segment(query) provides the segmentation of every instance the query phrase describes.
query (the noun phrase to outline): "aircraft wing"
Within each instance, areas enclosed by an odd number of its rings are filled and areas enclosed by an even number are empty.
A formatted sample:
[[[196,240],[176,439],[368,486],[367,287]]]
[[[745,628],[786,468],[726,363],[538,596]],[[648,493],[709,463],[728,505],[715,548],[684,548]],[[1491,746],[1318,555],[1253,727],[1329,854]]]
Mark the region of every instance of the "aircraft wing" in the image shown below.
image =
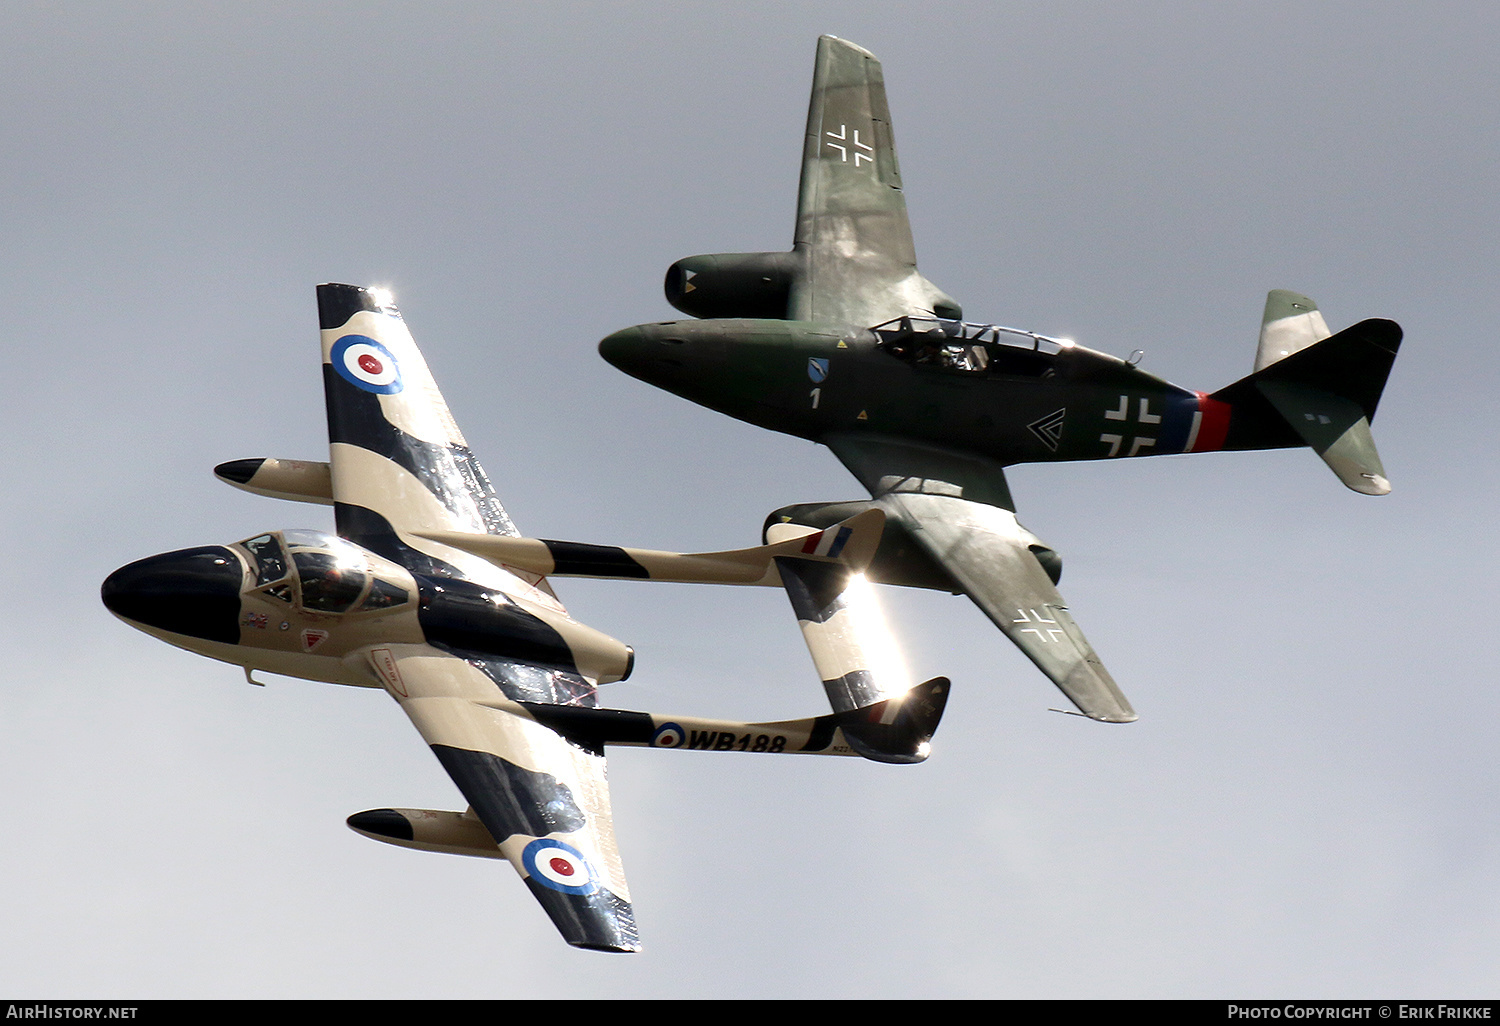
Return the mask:
[[[1048,676],[1087,717],[1108,722],[1130,722],[1138,717],[1073,619],[1054,583],[1030,547],[1040,542],[1017,522],[1001,467],[991,461],[961,453],[866,435],[833,435],[823,441],[862,482],[888,516],[902,526],[917,545],[952,577],[984,613]]]
[[[938,312],[947,318],[960,316],[958,305],[919,274],[897,159],[881,64],[865,49],[830,35],[819,38],[804,148],[794,249],[804,262],[804,272],[793,282],[788,315],[791,319],[826,321],[871,326],[906,314]]]
[[[416,532],[451,531],[513,536],[518,534],[482,468],[468,446],[396,306],[378,290],[340,284],[322,284],[317,291],[321,327],[323,370],[330,446],[329,485],[339,535],[420,573],[465,577],[559,610],[563,609],[547,583],[537,576],[508,573],[469,553],[440,544]]]
[[[496,683],[466,660],[422,645],[389,645],[368,650],[367,656],[387,689],[410,718],[485,827],[570,945],[612,951],[640,951],[638,933],[614,834],[603,752],[573,743],[532,717],[498,706]]]

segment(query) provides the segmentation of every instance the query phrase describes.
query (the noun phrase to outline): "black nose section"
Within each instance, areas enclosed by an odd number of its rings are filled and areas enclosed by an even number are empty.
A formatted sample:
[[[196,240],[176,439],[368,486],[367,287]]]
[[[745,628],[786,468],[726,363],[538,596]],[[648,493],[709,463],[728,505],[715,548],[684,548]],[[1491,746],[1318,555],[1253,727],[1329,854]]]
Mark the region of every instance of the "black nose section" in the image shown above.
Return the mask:
[[[231,644],[239,641],[240,592],[243,581],[242,563],[230,549],[220,546],[207,546],[152,556],[124,566],[108,576],[101,587],[101,597],[108,610],[125,619],[178,634]]]
[[[640,378],[649,364],[655,347],[642,328],[632,327],[614,333],[601,341],[598,348],[600,355],[618,369]]]

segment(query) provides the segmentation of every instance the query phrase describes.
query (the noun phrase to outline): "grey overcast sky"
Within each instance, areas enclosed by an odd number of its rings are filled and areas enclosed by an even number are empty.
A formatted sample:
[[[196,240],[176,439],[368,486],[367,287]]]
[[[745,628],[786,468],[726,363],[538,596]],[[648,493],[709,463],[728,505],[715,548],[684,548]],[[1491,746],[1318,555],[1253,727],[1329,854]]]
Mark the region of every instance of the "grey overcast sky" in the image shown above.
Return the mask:
[[[1496,655],[1497,130],[1500,8],[1492,3],[554,3],[11,3],[0,7],[0,288],[5,304],[5,686],[0,688],[0,778],[10,821],[0,836],[0,994],[33,997],[1495,997],[1500,990],[1500,776]],[[212,479],[215,462],[260,455],[321,459],[326,449],[312,286],[328,280],[391,286],[459,421],[523,532],[687,550],[750,544],[773,507],[864,494],[824,449],[725,419],[621,375],[596,356],[596,340],[619,327],[673,316],[659,288],[667,264],[690,253],[788,248],[814,43],[825,31],[856,41],[882,58],[922,270],[978,318],[1075,338],[1192,388],[1215,389],[1249,371],[1265,290],[1285,286],[1316,297],[1334,328],[1385,315],[1408,333],[1375,426],[1394,494],[1355,496],[1305,450],[1014,469],[1021,520],[1065,556],[1062,592],[1142,718],[1119,728],[1047,712],[1064,700],[963,598],[889,590],[882,595],[917,673],[951,675],[955,689],[930,762],[918,767],[625,750],[611,757],[616,823],[647,952],[613,957],[566,948],[508,866],[378,846],[344,827],[347,814],[380,806],[457,807],[458,794],[400,712],[381,693],[276,679],[267,688],[126,628],[100,606],[97,585],[114,566],[158,551],[331,522],[326,510],[245,496]],[[636,676],[604,693],[610,705],[689,714],[780,719],[825,708],[788,606],[778,592],[562,581],[573,614],[637,647]]]

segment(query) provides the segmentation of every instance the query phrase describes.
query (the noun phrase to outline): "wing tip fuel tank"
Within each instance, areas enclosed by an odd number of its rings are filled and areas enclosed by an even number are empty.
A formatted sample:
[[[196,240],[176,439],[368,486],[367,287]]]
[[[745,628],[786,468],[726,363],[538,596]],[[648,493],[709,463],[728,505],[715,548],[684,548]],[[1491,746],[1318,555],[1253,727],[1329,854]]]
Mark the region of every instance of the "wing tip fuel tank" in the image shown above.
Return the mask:
[[[241,490],[268,497],[326,505],[334,504],[330,470],[328,462],[261,458],[231,460],[214,467],[214,474],[223,482]]]
[[[371,839],[410,849],[504,860],[505,856],[483,824],[473,814],[421,809],[386,808],[365,811],[348,816],[346,823],[355,832]]]

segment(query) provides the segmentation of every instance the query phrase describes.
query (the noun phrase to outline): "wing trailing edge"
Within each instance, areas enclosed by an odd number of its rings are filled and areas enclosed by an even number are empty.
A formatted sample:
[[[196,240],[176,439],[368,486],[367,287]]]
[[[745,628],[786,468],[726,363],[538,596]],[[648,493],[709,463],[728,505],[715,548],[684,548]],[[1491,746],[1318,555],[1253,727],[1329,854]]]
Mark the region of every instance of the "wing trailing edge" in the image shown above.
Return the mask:
[[[501,698],[494,681],[464,659],[436,652],[427,645],[392,645],[364,652],[386,691],[396,700],[445,769],[504,858],[510,861],[564,938],[572,946],[611,951],[640,951],[639,935],[615,838],[604,755],[573,743],[526,713],[521,704]],[[471,825],[448,820],[436,827],[428,839],[454,848],[484,844]],[[375,839],[395,842],[401,832],[395,820],[366,818],[351,827]]]
[[[330,482],[338,534],[409,568],[429,575],[467,577],[519,597],[561,608],[548,588],[503,572],[463,551],[436,544],[418,533],[426,530],[514,536],[518,534],[480,464],[470,449],[397,307],[386,291],[341,284],[318,285],[324,385],[330,448]]]
[[[919,272],[897,158],[881,63],[874,55],[854,44],[825,34],[818,41],[804,142],[793,248],[788,252],[702,254],[678,260],[668,269],[663,287],[670,304],[696,318],[769,318],[871,326],[904,315],[924,314],[959,320],[963,314],[959,304]]]

